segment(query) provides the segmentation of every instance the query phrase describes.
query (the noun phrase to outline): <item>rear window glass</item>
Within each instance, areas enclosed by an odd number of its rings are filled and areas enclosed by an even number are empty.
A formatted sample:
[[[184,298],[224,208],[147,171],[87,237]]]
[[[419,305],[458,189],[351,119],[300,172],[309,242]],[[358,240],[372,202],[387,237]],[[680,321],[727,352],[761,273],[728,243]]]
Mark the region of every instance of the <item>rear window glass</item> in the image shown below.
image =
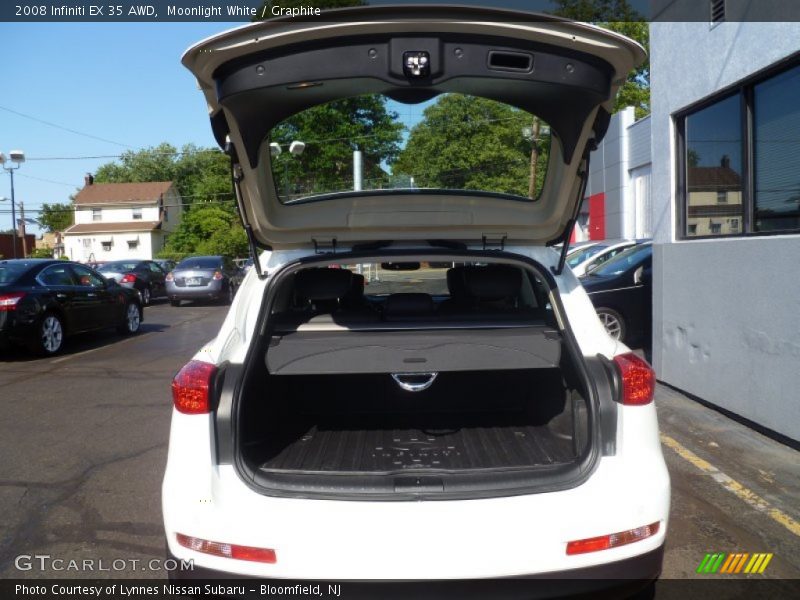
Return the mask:
[[[213,257],[196,257],[192,258],[188,258],[182,261],[176,266],[175,270],[188,269],[201,269],[216,268],[220,266],[222,262],[221,259]]]
[[[652,254],[652,245],[646,245],[634,246],[620,253],[599,267],[590,272],[591,275],[608,276],[619,275],[634,266],[641,263]]]
[[[114,262],[106,263],[99,267],[98,271],[103,272],[112,272],[124,270],[134,270],[139,263],[135,261],[134,262],[126,261],[122,261],[120,262]]]
[[[567,259],[567,263],[570,267],[574,267],[597,254],[606,248],[607,246],[597,244],[584,249],[579,249],[574,252],[569,254],[569,258]]]
[[[7,263],[0,262],[0,286],[14,283],[23,274],[30,268],[30,264],[24,263]]]
[[[337,100],[307,109],[279,123],[270,133],[268,150],[276,192],[282,203],[289,203],[307,199],[323,199],[327,196],[377,191],[466,191],[525,200],[537,199],[543,185],[550,149],[550,128],[542,120],[513,106],[484,98],[459,94],[445,94],[420,104],[402,104],[382,95],[369,95]]]

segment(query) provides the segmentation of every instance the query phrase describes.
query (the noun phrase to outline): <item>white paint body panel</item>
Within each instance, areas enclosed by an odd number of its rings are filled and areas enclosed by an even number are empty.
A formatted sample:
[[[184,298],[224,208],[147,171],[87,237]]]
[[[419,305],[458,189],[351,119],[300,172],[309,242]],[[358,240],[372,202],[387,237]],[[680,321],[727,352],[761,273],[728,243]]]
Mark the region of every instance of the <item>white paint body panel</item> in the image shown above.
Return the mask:
[[[214,464],[213,415],[187,415],[173,411],[167,467],[163,485],[163,512],[169,549],[179,559],[193,559],[196,566],[243,575],[306,579],[467,579],[553,572],[617,561],[652,551],[664,543],[670,504],[669,478],[661,451],[654,404],[637,407],[618,407],[617,455],[600,458],[596,470],[583,485],[566,491],[485,499],[449,501],[339,501],[267,497],[252,490],[242,481],[232,466]],[[218,364],[224,361],[242,363],[252,338],[267,282],[258,279],[253,268],[244,280],[216,339],[207,344],[194,358]],[[629,349],[607,336],[584,289],[568,268],[556,278],[565,313],[583,354],[612,357]],[[275,549],[277,564],[262,564],[199,554],[176,544],[175,533],[221,542]],[[658,535],[620,548],[574,556],[566,556],[566,542],[632,529],[660,521]],[[547,247],[514,248],[507,251],[532,258],[548,268],[557,264],[558,254]],[[260,262],[268,272],[311,252],[307,250],[265,253]]]

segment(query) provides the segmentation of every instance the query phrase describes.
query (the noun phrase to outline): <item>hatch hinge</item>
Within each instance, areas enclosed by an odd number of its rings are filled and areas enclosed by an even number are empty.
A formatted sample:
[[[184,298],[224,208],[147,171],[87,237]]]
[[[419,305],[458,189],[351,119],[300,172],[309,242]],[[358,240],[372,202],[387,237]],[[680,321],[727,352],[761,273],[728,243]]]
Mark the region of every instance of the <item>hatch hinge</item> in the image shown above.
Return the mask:
[[[504,249],[507,236],[504,234],[501,236],[497,234],[490,235],[483,235],[482,238],[483,250],[496,250],[503,251]]]
[[[335,237],[329,240],[319,240],[312,238],[315,254],[336,254],[337,250],[337,242]]]
[[[253,266],[258,278],[262,280],[266,278],[266,274],[263,272],[259,258],[258,248],[253,230],[247,219],[247,215],[244,209],[244,205],[241,190],[241,182],[244,176],[242,166],[237,162],[235,162],[236,157],[232,150],[232,145],[228,144],[226,149],[231,157],[231,173],[239,215],[248,240],[248,244],[250,255],[253,261]]]

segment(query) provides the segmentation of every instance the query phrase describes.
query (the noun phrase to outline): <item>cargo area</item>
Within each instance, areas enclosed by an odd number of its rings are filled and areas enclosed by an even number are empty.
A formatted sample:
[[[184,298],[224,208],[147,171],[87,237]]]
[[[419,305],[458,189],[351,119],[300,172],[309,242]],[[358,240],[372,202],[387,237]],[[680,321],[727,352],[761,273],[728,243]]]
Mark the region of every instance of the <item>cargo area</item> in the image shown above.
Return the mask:
[[[267,493],[355,497],[372,496],[503,494],[547,484],[561,485],[584,472],[592,442],[588,396],[552,316],[542,282],[520,268],[507,265],[463,264],[446,268],[426,268],[395,276],[385,272],[371,286],[348,268],[306,268],[284,280],[276,291],[265,336],[245,377],[234,419],[240,474]]]

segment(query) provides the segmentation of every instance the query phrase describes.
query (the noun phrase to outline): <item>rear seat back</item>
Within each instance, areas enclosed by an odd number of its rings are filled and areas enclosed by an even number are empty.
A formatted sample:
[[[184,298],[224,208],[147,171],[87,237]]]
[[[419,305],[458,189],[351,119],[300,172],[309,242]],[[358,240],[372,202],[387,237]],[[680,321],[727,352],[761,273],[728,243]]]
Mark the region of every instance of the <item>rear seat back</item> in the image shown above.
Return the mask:
[[[435,313],[435,305],[431,295],[424,293],[395,293],[387,297],[383,306],[383,316],[386,321],[401,321],[427,319],[434,317]]]

